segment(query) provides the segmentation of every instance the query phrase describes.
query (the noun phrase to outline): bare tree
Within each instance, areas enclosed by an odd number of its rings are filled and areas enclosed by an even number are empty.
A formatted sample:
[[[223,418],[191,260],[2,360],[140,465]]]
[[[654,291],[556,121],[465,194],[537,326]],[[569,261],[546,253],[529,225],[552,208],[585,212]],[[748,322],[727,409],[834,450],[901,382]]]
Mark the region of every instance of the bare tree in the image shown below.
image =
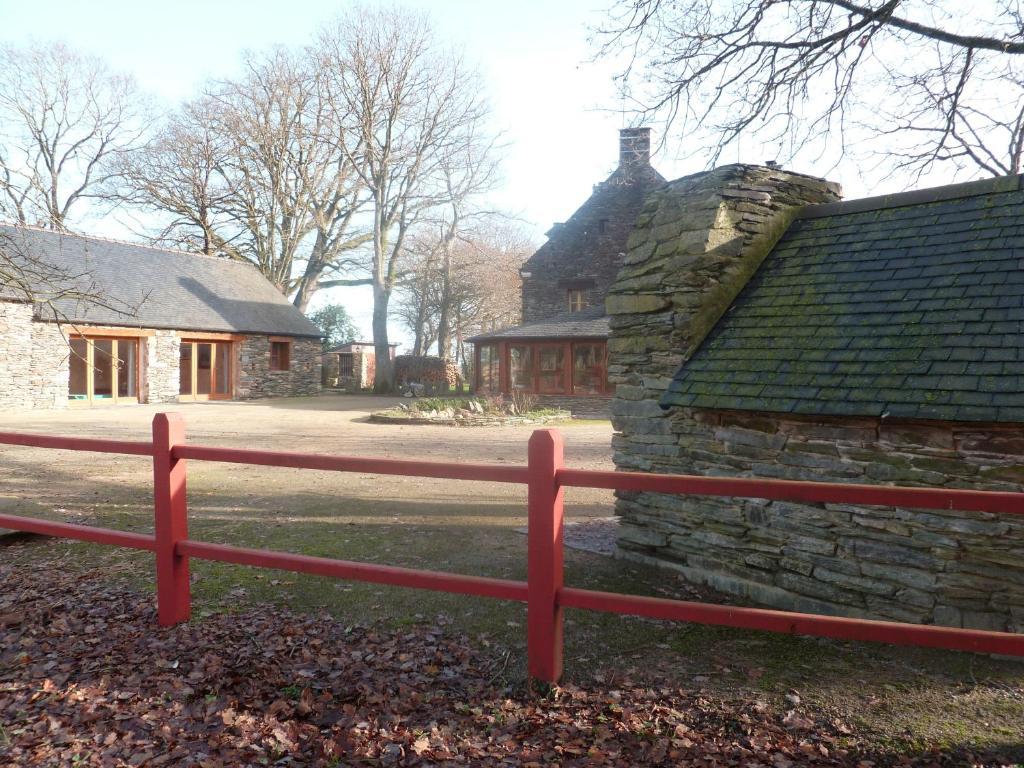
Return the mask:
[[[518,323],[521,312],[521,287],[519,269],[536,247],[523,230],[505,217],[492,215],[478,220],[472,231],[464,233],[446,248],[444,229],[431,232],[432,237],[417,236],[410,248],[413,258],[406,268],[396,314],[414,336],[414,354],[426,354],[434,343],[438,343],[438,356],[466,363],[464,339],[474,333],[498,329]],[[439,328],[442,316],[448,318],[449,334],[448,349],[441,347]]]
[[[418,356],[427,354],[437,338],[438,288],[440,282],[437,258],[438,241],[430,236],[414,237],[409,239],[406,249],[403,276],[399,283],[397,299],[393,313],[398,320],[413,336],[412,354]]]
[[[330,74],[330,103],[352,128],[339,142],[368,190],[372,223],[372,251],[365,266],[373,293],[373,332],[377,358],[376,391],[389,391],[393,385],[393,371],[389,356],[387,325],[389,303],[400,277],[400,263],[407,237],[430,209],[447,200],[443,168],[476,140],[488,115],[478,78],[459,57],[438,47],[426,17],[394,9],[361,9],[322,30],[318,39],[322,70]]]
[[[101,60],[77,54],[61,44],[22,48],[0,47],[0,214],[12,220],[64,231],[73,211],[79,209],[84,201],[105,197],[104,189],[118,160],[138,147],[146,123],[141,119],[146,103],[131,78],[112,73]]]
[[[157,215],[163,221],[158,231],[150,236],[152,242],[210,255],[241,257],[229,241],[238,235],[226,215],[232,191],[222,172],[226,165],[231,144],[215,127],[212,106],[207,99],[184,105],[178,114],[171,115],[147,147],[123,159],[119,166],[118,193],[132,208]]]
[[[911,0],[619,0],[609,21],[598,33],[601,55],[626,57],[621,76],[622,89],[640,115],[680,122],[688,137],[698,128],[706,131],[711,162],[742,136],[751,135],[777,146],[789,157],[808,145],[844,150],[873,141],[881,149],[887,171],[894,166],[920,174],[940,164],[995,175],[1020,172],[1024,139],[1024,24],[1017,0],[994,0],[989,4]]]
[[[327,108],[320,74],[306,55],[276,47],[265,54],[246,56],[243,76],[210,84],[201,99],[186,105],[168,123],[147,151],[127,164],[125,197],[139,207],[163,214],[164,224],[152,239],[251,262],[304,312],[316,291],[346,269],[356,249],[369,239],[369,234],[356,230],[356,218],[364,202],[362,181],[352,164],[359,154],[348,155],[338,148],[338,112]]]
[[[459,305],[456,293],[456,270],[455,249],[459,242],[471,242],[474,228],[486,221],[498,218],[497,212],[479,208],[478,198],[495,187],[497,179],[497,162],[494,139],[478,138],[471,133],[466,140],[442,159],[441,168],[444,184],[444,201],[437,216],[440,280],[438,301],[437,336],[438,356],[446,360],[451,358],[453,336],[457,325],[454,311]]]

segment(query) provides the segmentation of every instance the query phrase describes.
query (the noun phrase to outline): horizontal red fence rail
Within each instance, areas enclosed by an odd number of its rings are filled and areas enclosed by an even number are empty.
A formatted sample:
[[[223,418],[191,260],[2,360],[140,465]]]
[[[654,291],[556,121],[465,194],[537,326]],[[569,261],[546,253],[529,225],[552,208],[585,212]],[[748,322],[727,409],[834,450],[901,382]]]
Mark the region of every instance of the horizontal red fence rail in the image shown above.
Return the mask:
[[[828,616],[765,609],[728,606],[569,588],[564,588],[558,593],[561,606],[652,618],[766,631],[785,634],[804,635],[999,654],[1024,656],[1024,635],[1009,633]]]
[[[156,541],[154,536],[132,533],[113,529],[75,524],[54,522],[19,516],[4,514],[0,514],[0,528],[103,544],[151,551],[155,551]]]
[[[391,475],[514,483],[527,483],[527,468],[522,466],[509,466],[490,464],[456,463],[342,456],[333,456],[292,452],[281,452],[188,445],[174,447],[172,453],[177,458],[232,463],[318,470],[367,473]]]
[[[115,440],[96,438],[79,438],[12,432],[0,432],[0,444],[5,444],[53,449],[147,456],[153,456],[153,444],[148,442]]]
[[[340,456],[191,445],[185,442],[183,419],[175,414],[158,414],[153,421],[153,442],[130,441],[0,432],[0,444],[153,457],[154,535],[0,514],[0,527],[103,544],[152,551],[156,561],[159,623],[167,626],[190,618],[189,560],[198,559],[283,570],[344,579],[486,597],[527,603],[529,672],[534,678],[553,683],[562,675],[563,609],[572,608],[783,633],[1024,656],[1024,634],[975,630],[718,605],[573,588],[563,584],[563,489],[573,487],[827,503],[840,503],[1024,515],[1024,494],[1004,492],[582,470],[563,467],[563,441],[557,430],[536,430],[529,441],[527,466],[515,466]],[[196,541],[187,537],[186,468],[188,459],[290,468],[523,484],[528,486],[528,578],[526,582],[324,558]]]

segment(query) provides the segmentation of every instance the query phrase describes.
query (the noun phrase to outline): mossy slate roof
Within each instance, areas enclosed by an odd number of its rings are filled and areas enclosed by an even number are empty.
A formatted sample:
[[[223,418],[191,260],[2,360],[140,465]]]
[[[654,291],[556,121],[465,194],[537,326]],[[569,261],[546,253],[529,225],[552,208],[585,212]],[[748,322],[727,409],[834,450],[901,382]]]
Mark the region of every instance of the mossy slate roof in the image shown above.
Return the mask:
[[[661,405],[822,415],[886,417],[962,421],[1024,422],[1024,193],[1018,176],[913,193],[810,207],[791,226],[693,356],[679,369]]]

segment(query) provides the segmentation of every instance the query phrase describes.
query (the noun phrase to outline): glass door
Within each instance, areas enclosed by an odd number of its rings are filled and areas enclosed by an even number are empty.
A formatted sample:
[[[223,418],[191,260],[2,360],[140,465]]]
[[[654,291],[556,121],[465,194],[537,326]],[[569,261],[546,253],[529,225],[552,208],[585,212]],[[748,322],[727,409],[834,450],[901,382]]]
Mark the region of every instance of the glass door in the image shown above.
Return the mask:
[[[538,356],[538,392],[548,394],[561,394],[566,392],[566,362],[565,345],[560,344],[556,345],[541,345],[537,346]]]
[[[213,345],[209,343],[197,343],[195,346],[196,350],[194,358],[196,362],[195,388],[194,393],[197,400],[208,400],[212,390],[213,366]]]
[[[193,344],[189,342],[182,342],[180,345],[179,374],[180,385],[179,394],[184,397],[190,397],[194,394],[193,377],[194,373],[193,366]]]
[[[179,391],[180,399],[200,401],[215,399],[230,399],[233,394],[233,347],[231,342],[194,341],[182,340],[180,347]]]
[[[73,402],[96,404],[138,403],[139,364],[138,338],[99,338],[77,337],[70,340],[69,369],[69,399]]]

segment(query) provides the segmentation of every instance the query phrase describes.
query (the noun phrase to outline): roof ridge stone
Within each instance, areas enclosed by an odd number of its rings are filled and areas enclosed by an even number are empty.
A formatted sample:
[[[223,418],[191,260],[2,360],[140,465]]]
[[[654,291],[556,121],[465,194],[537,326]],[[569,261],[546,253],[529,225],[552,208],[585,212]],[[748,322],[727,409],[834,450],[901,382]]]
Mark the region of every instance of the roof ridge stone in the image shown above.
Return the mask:
[[[55,230],[45,227],[17,222],[0,221],[0,227],[29,231],[60,236],[74,237],[89,241],[104,242],[146,249],[160,252],[178,254],[187,256],[214,260],[221,263],[241,264],[255,269],[255,265],[250,262],[175,248],[170,248],[105,236],[81,233],[65,230]]]
[[[1007,193],[1020,191],[1024,174],[1018,174],[958,183],[902,192],[807,206],[797,215],[797,219],[810,219],[887,209],[912,206],[998,193]]]

